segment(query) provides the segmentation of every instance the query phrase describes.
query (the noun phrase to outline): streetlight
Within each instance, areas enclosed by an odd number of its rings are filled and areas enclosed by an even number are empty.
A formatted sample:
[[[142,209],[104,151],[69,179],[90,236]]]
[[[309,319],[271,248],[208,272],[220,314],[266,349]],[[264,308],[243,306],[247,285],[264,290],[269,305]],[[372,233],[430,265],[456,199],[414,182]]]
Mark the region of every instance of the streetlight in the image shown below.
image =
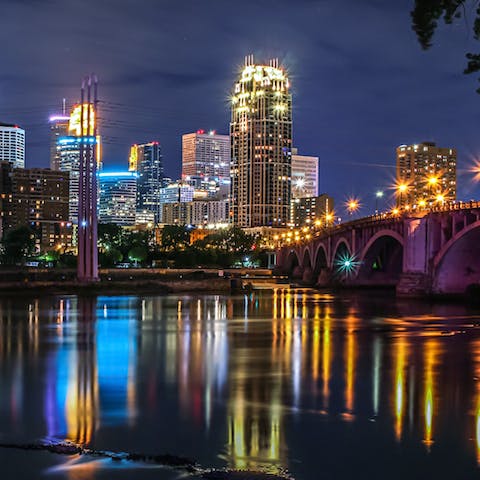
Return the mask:
[[[384,194],[384,192],[380,190],[378,190],[375,195],[375,213],[378,213],[378,203],[379,199],[383,198]]]
[[[432,176],[428,178],[429,192],[430,197],[433,197],[433,188],[437,185],[439,180],[438,177]]]
[[[358,199],[354,198],[351,198],[347,200],[346,205],[350,216],[352,216],[353,213],[358,210],[360,205]]]
[[[399,194],[399,206],[402,206],[403,202],[403,194],[407,192],[408,188],[408,185],[404,183],[400,183],[402,184],[397,185],[397,190]]]

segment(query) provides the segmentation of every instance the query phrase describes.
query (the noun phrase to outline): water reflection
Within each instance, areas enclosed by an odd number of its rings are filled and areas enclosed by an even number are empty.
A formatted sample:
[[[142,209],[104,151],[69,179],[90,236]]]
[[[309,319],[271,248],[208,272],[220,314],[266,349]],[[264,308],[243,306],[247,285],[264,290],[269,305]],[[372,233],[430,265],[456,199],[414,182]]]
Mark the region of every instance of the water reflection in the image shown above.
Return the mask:
[[[450,436],[457,438],[467,458],[474,440],[474,460],[480,464],[480,342],[477,331],[478,313],[467,313],[463,308],[418,306],[411,315],[412,305],[383,301],[381,309],[357,297],[340,298],[311,291],[280,289],[270,293],[257,293],[246,296],[114,297],[48,297],[30,300],[0,300],[0,433],[16,439],[56,438],[99,447],[151,451],[152,445],[164,450],[204,458],[210,463],[223,462],[232,468],[274,471],[284,468],[296,469],[292,456],[307,464],[301,447],[312,441],[328,442],[328,435],[342,435],[342,425],[357,424],[380,447],[391,442],[423,448],[425,463],[434,450],[447,444]],[[378,430],[363,422],[374,418]]]

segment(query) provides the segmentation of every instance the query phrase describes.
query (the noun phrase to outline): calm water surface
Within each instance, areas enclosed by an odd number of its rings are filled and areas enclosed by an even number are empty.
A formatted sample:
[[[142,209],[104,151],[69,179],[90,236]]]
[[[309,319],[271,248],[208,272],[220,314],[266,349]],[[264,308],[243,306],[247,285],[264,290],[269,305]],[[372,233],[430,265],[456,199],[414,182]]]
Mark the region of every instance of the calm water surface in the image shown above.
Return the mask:
[[[386,294],[330,295],[308,290],[281,290],[240,296],[184,295],[180,296],[20,297],[0,299],[0,442],[70,441],[102,450],[179,454],[194,459],[204,467],[258,470],[275,473],[287,470],[296,480],[368,478],[418,478],[457,479],[480,478],[480,312],[460,305],[433,305],[396,300]],[[0,449],[0,476],[2,480],[30,478],[74,479],[175,479],[179,473],[153,466],[92,458],[63,457],[49,453]]]

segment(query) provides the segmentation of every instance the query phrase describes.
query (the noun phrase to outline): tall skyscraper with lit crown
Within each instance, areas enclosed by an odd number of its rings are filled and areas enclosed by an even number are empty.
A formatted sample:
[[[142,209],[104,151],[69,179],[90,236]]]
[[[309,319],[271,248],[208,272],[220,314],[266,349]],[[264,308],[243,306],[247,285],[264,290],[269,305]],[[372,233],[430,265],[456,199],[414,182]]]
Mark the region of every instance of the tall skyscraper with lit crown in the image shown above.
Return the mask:
[[[289,224],[290,210],[291,186],[292,109],[292,98],[289,80],[284,68],[280,67],[277,59],[270,60],[269,65],[255,64],[252,56],[248,56],[233,90],[232,99],[230,132],[231,136],[231,222],[243,228],[268,226],[275,227],[285,227]]]

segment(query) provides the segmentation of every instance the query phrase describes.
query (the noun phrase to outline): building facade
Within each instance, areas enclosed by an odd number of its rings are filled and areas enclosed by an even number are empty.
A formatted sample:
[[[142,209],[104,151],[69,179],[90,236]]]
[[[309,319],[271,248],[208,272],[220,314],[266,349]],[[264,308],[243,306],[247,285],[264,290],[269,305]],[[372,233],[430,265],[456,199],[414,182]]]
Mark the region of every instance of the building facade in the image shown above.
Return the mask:
[[[14,168],[25,168],[25,131],[17,125],[4,123],[0,123],[0,161],[6,161],[12,164]]]
[[[291,183],[292,187],[291,193],[293,199],[307,197],[314,197],[318,196],[319,170],[319,157],[300,155],[299,156],[297,148],[292,149]]]
[[[129,161],[129,171],[136,172],[138,176],[137,179],[137,210],[148,210],[154,213],[156,222],[160,221],[161,213],[160,194],[160,190],[164,185],[164,174],[163,161],[160,144],[157,141],[143,144],[136,144],[131,147]]]
[[[228,223],[229,213],[229,205],[228,200],[211,200],[209,201],[201,201],[181,202],[165,203],[163,206],[162,218],[163,216],[163,223],[170,225],[187,225],[205,227],[203,226],[224,225]]]
[[[420,204],[424,202],[428,204],[437,202],[452,201],[456,199],[456,177],[457,149],[437,147],[432,141],[418,144],[408,145],[402,145],[397,148],[396,157],[397,205],[402,206]]]
[[[100,192],[99,219],[100,223],[114,223],[122,226],[135,225],[136,221],[137,185],[137,172],[102,172],[99,174]]]
[[[202,184],[208,185],[212,183],[216,185],[215,197],[224,198],[228,196],[230,188],[230,137],[227,135],[222,135],[218,134],[214,131],[206,132],[203,129],[196,132],[182,135],[182,179],[187,182],[192,180],[197,183],[196,188],[202,188]]]
[[[60,151],[58,140],[62,137],[68,136],[69,127],[69,123],[70,117],[62,115],[57,115],[49,117],[50,135],[50,170],[61,170],[60,167],[61,160]]]
[[[37,252],[53,249],[61,250],[72,246],[72,225],[68,218],[69,182],[69,173],[37,168],[29,169],[9,169],[4,165],[3,169],[0,165],[1,191],[2,200],[7,200],[2,207],[2,215],[3,231],[25,225],[30,227],[34,233]]]
[[[333,220],[327,220],[327,214],[332,215],[334,208],[334,202],[333,198],[323,193],[321,196],[297,198],[292,200],[292,210],[291,215],[292,221],[292,225],[296,227],[301,227],[318,224],[323,226]]]
[[[289,89],[289,80],[284,69],[278,66],[278,60],[271,60],[269,65],[254,64],[252,56],[246,58],[245,65],[235,85],[232,95],[232,104],[230,129],[231,145],[231,222],[245,228],[266,226],[275,227],[287,227],[290,217],[292,125],[292,96]]]

